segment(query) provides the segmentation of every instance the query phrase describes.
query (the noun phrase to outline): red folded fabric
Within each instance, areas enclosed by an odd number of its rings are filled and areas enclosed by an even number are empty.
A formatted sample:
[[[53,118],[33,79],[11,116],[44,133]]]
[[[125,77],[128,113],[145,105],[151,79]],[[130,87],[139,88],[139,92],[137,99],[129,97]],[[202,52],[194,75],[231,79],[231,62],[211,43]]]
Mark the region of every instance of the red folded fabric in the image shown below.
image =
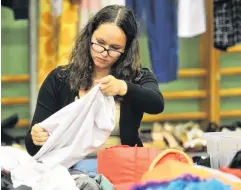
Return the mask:
[[[241,169],[237,169],[224,167],[221,167],[219,170],[224,172],[227,173],[231,174],[241,179]]]

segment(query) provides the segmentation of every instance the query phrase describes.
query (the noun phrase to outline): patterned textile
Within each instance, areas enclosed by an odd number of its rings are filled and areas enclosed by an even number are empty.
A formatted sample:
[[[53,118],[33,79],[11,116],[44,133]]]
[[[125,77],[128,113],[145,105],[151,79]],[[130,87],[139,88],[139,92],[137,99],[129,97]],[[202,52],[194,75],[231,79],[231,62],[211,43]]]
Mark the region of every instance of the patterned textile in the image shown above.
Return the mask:
[[[38,86],[39,88],[49,72],[59,65],[64,65],[68,63],[69,57],[73,48],[76,37],[80,30],[84,28],[88,21],[90,17],[97,13],[100,9],[108,5],[115,4],[124,5],[126,0],[60,0],[39,0],[40,6],[40,22],[39,26],[38,49]]]
[[[68,63],[70,55],[72,51],[78,32],[78,20],[79,12],[78,14],[79,9],[79,5],[70,3],[69,0],[64,0],[63,3],[63,10],[62,15],[60,19],[60,27],[58,45],[58,49],[57,66],[61,65],[65,65]]]
[[[55,67],[56,63],[56,48],[54,43],[58,35],[54,35],[55,31],[55,26],[57,22],[58,18],[58,17],[54,16],[51,11],[51,5],[50,0],[41,0],[40,2],[39,0],[40,6],[40,14],[38,44],[38,87],[40,87],[45,78],[50,71]]]
[[[241,0],[215,0],[213,1],[214,9],[213,13],[214,19],[214,47],[221,50],[225,50],[229,47],[233,46],[241,42]]]
[[[39,0],[40,6],[40,21],[39,25],[38,48],[38,87],[40,87],[42,83],[45,79],[49,72],[59,65],[63,65],[68,63],[68,59],[73,47],[74,42],[78,31],[77,27],[78,25],[78,12],[79,4],[73,4],[68,0]]]

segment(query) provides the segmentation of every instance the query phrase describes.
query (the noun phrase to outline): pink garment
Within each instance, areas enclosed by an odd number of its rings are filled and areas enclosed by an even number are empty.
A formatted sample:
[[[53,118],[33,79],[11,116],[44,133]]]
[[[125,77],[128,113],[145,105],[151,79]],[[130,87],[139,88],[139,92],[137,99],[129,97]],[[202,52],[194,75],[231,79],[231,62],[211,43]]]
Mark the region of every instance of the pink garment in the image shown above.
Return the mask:
[[[115,5],[113,4],[120,5],[125,5],[125,0],[81,0],[80,2],[79,27],[80,32],[86,25],[91,17],[95,15],[98,11],[106,6],[111,5]]]
[[[81,0],[80,7],[79,26],[79,30],[82,30],[88,22],[89,19],[101,9],[101,0]]]

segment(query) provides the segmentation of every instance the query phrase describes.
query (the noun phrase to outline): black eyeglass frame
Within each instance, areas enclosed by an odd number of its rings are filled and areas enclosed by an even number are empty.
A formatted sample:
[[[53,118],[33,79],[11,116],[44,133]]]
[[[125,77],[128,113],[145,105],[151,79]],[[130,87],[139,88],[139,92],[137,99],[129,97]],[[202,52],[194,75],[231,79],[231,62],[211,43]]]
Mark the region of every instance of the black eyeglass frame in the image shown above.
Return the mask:
[[[101,45],[97,43],[91,42],[91,47],[95,52],[100,53],[104,53],[102,52],[107,51],[107,53],[110,57],[115,58],[119,57],[125,52],[117,51],[119,50],[108,49]],[[112,51],[120,53],[120,55],[116,57],[111,56],[109,53],[109,51]],[[94,50],[93,45],[95,45],[99,46],[103,48],[103,51],[99,52],[99,51]]]

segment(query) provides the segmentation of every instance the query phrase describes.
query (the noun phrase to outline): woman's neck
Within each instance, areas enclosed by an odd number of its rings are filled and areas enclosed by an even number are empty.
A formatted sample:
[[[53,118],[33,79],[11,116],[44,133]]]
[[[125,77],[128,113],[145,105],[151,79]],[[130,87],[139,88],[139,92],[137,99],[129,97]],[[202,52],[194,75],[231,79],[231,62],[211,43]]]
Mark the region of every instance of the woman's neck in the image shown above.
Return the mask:
[[[98,80],[103,78],[109,75],[110,71],[109,67],[108,69],[101,69],[95,68],[94,71],[94,76],[93,74],[94,80]]]

